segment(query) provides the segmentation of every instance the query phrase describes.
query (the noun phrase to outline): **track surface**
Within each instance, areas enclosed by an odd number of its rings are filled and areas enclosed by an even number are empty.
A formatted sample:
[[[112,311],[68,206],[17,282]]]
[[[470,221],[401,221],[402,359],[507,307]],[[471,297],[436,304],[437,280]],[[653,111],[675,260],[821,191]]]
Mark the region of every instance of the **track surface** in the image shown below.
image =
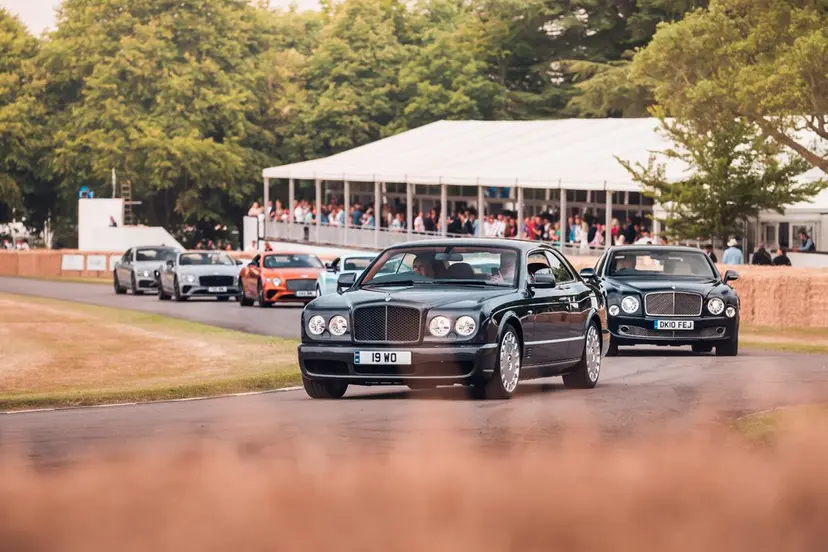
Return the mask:
[[[471,401],[460,387],[415,392],[403,387],[353,388],[340,401],[313,401],[302,390],[192,401],[0,415],[0,447],[22,448],[35,459],[48,463],[112,445],[139,444],[146,437],[168,438],[175,441],[196,436],[222,440],[249,440],[272,455],[288,452],[305,441],[335,454],[343,444],[355,444],[366,452],[389,445],[401,435],[446,429],[457,431],[460,438],[470,438],[500,447],[508,443],[555,439],[564,427],[594,427],[607,437],[644,435],[652,431],[673,433],[685,430],[696,423],[717,421],[753,411],[806,402],[828,400],[828,356],[746,351],[733,358],[691,354],[688,349],[635,349],[604,361],[600,385],[589,391],[564,390],[559,377],[522,383],[511,401]],[[256,316],[265,323],[279,317],[276,310],[242,309],[234,304],[166,304],[152,297],[114,297],[106,286],[25,282],[29,292],[41,289],[49,296],[160,312],[244,330],[244,317]],[[0,291],[22,292],[19,281],[0,280]]]
[[[240,331],[287,338],[299,338],[300,319],[302,304],[287,304],[266,308],[256,306],[243,308],[234,300],[219,302],[215,299],[192,299],[180,303],[173,301],[160,301],[154,293],[137,296],[115,294],[112,286],[90,283],[67,283],[19,278],[0,277],[0,292],[4,292],[80,302],[102,306],[129,309],[193,321]]]

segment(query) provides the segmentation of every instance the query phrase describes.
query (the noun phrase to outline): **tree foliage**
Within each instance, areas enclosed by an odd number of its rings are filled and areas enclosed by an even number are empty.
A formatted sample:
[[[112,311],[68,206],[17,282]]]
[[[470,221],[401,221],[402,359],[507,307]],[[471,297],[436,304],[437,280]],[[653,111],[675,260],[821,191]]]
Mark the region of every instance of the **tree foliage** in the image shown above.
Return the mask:
[[[809,164],[796,155],[786,155],[780,145],[763,134],[756,125],[742,120],[732,120],[712,129],[702,129],[693,124],[665,118],[663,111],[658,111],[662,129],[677,147],[660,153],[670,162],[682,164],[693,172],[691,176],[678,180],[668,178],[667,164],[656,162],[657,156],[651,156],[647,166],[618,159],[638,183],[642,184],[646,193],[667,209],[667,216],[659,219],[665,224],[668,236],[681,239],[716,238],[726,241],[728,236],[741,235],[748,220],[753,219],[762,211],[773,210],[781,213],[786,205],[810,199],[827,185],[822,182],[797,182],[796,177],[808,169]]]
[[[677,23],[663,25],[647,48],[636,55],[631,73],[635,80],[652,88],[656,101],[673,115],[702,129],[713,129],[734,119],[743,119],[758,125],[764,133],[797,152],[812,165],[828,173],[828,64],[828,5],[822,0],[713,0],[709,10],[699,10]],[[803,130],[810,131],[823,139],[822,144],[804,137]]]

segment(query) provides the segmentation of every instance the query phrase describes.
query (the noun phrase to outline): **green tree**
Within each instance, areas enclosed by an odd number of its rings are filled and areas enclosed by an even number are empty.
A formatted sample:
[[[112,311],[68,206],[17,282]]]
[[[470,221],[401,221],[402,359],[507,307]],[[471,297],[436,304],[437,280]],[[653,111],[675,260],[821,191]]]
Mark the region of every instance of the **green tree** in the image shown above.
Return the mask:
[[[0,7],[0,223],[11,220],[13,211],[17,212],[18,221],[23,216],[30,215],[26,209],[27,200],[38,193],[40,185],[36,172],[35,153],[37,148],[36,137],[38,133],[32,115],[36,107],[25,90],[30,77],[29,61],[38,53],[38,40],[31,35],[17,18],[4,9]]]
[[[828,173],[828,31],[828,5],[822,0],[713,0],[708,10],[699,10],[677,23],[662,26],[648,47],[636,55],[631,75],[636,81],[651,87],[656,101],[672,115],[701,129],[713,129],[734,119],[742,118],[759,126],[764,133],[797,152],[812,165]],[[823,140],[813,140],[804,134],[805,129]]]
[[[796,177],[808,169],[809,165],[797,155],[786,155],[782,147],[767,137],[754,124],[735,119],[712,130],[701,130],[693,125],[665,118],[663,111],[656,110],[662,129],[676,146],[661,153],[668,161],[689,168],[692,176],[678,180],[668,177],[666,163],[656,163],[657,155],[651,156],[647,166],[618,159],[636,181],[642,184],[645,192],[666,209],[667,216],[661,219],[668,235],[680,239],[717,238],[726,241],[728,236],[742,233],[746,222],[766,210],[782,211],[786,205],[809,199],[826,186],[827,182],[797,182]]]

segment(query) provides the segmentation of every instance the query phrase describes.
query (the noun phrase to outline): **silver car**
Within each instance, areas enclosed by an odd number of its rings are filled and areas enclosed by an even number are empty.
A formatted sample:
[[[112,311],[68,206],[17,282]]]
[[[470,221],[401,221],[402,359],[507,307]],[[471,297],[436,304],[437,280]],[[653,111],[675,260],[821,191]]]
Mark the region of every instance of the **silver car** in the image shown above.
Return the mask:
[[[172,259],[167,261],[164,267],[159,271],[158,278],[159,300],[166,300],[172,297],[177,301],[183,301],[193,297],[214,297],[223,302],[239,295],[239,265],[242,261],[237,261],[225,252],[217,251],[182,251]]]
[[[121,258],[115,263],[113,273],[113,286],[116,294],[124,294],[129,290],[135,295],[140,295],[147,291],[155,291],[157,287],[156,272],[169,260],[174,258],[179,253],[180,249],[168,246],[140,246],[128,249]]]

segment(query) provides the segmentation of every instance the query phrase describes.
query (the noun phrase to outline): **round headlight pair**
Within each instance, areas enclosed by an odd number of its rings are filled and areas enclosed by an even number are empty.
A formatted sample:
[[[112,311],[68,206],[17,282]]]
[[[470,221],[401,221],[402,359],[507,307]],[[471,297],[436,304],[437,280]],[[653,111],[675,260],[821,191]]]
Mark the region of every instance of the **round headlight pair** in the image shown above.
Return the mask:
[[[608,310],[609,314],[612,316],[616,316],[620,313],[620,309],[618,305],[611,305]]]
[[[344,316],[336,315],[331,318],[327,326],[332,335],[337,336],[342,336],[348,331],[348,321]],[[321,315],[315,315],[308,321],[308,330],[311,335],[318,336],[324,333],[326,327],[325,320]]]
[[[445,337],[451,330],[451,324],[449,319],[444,316],[436,316],[430,321],[429,328],[430,333],[436,337]],[[454,327],[456,333],[461,336],[467,337],[473,334],[476,328],[476,322],[471,316],[461,316],[456,321]]]
[[[716,316],[720,315],[725,309],[725,305],[722,299],[718,298],[711,298],[707,303],[707,308],[710,313]]]
[[[639,308],[640,304],[639,300],[633,296],[627,296],[623,298],[621,304],[621,308],[625,313],[630,314],[637,312]]]

